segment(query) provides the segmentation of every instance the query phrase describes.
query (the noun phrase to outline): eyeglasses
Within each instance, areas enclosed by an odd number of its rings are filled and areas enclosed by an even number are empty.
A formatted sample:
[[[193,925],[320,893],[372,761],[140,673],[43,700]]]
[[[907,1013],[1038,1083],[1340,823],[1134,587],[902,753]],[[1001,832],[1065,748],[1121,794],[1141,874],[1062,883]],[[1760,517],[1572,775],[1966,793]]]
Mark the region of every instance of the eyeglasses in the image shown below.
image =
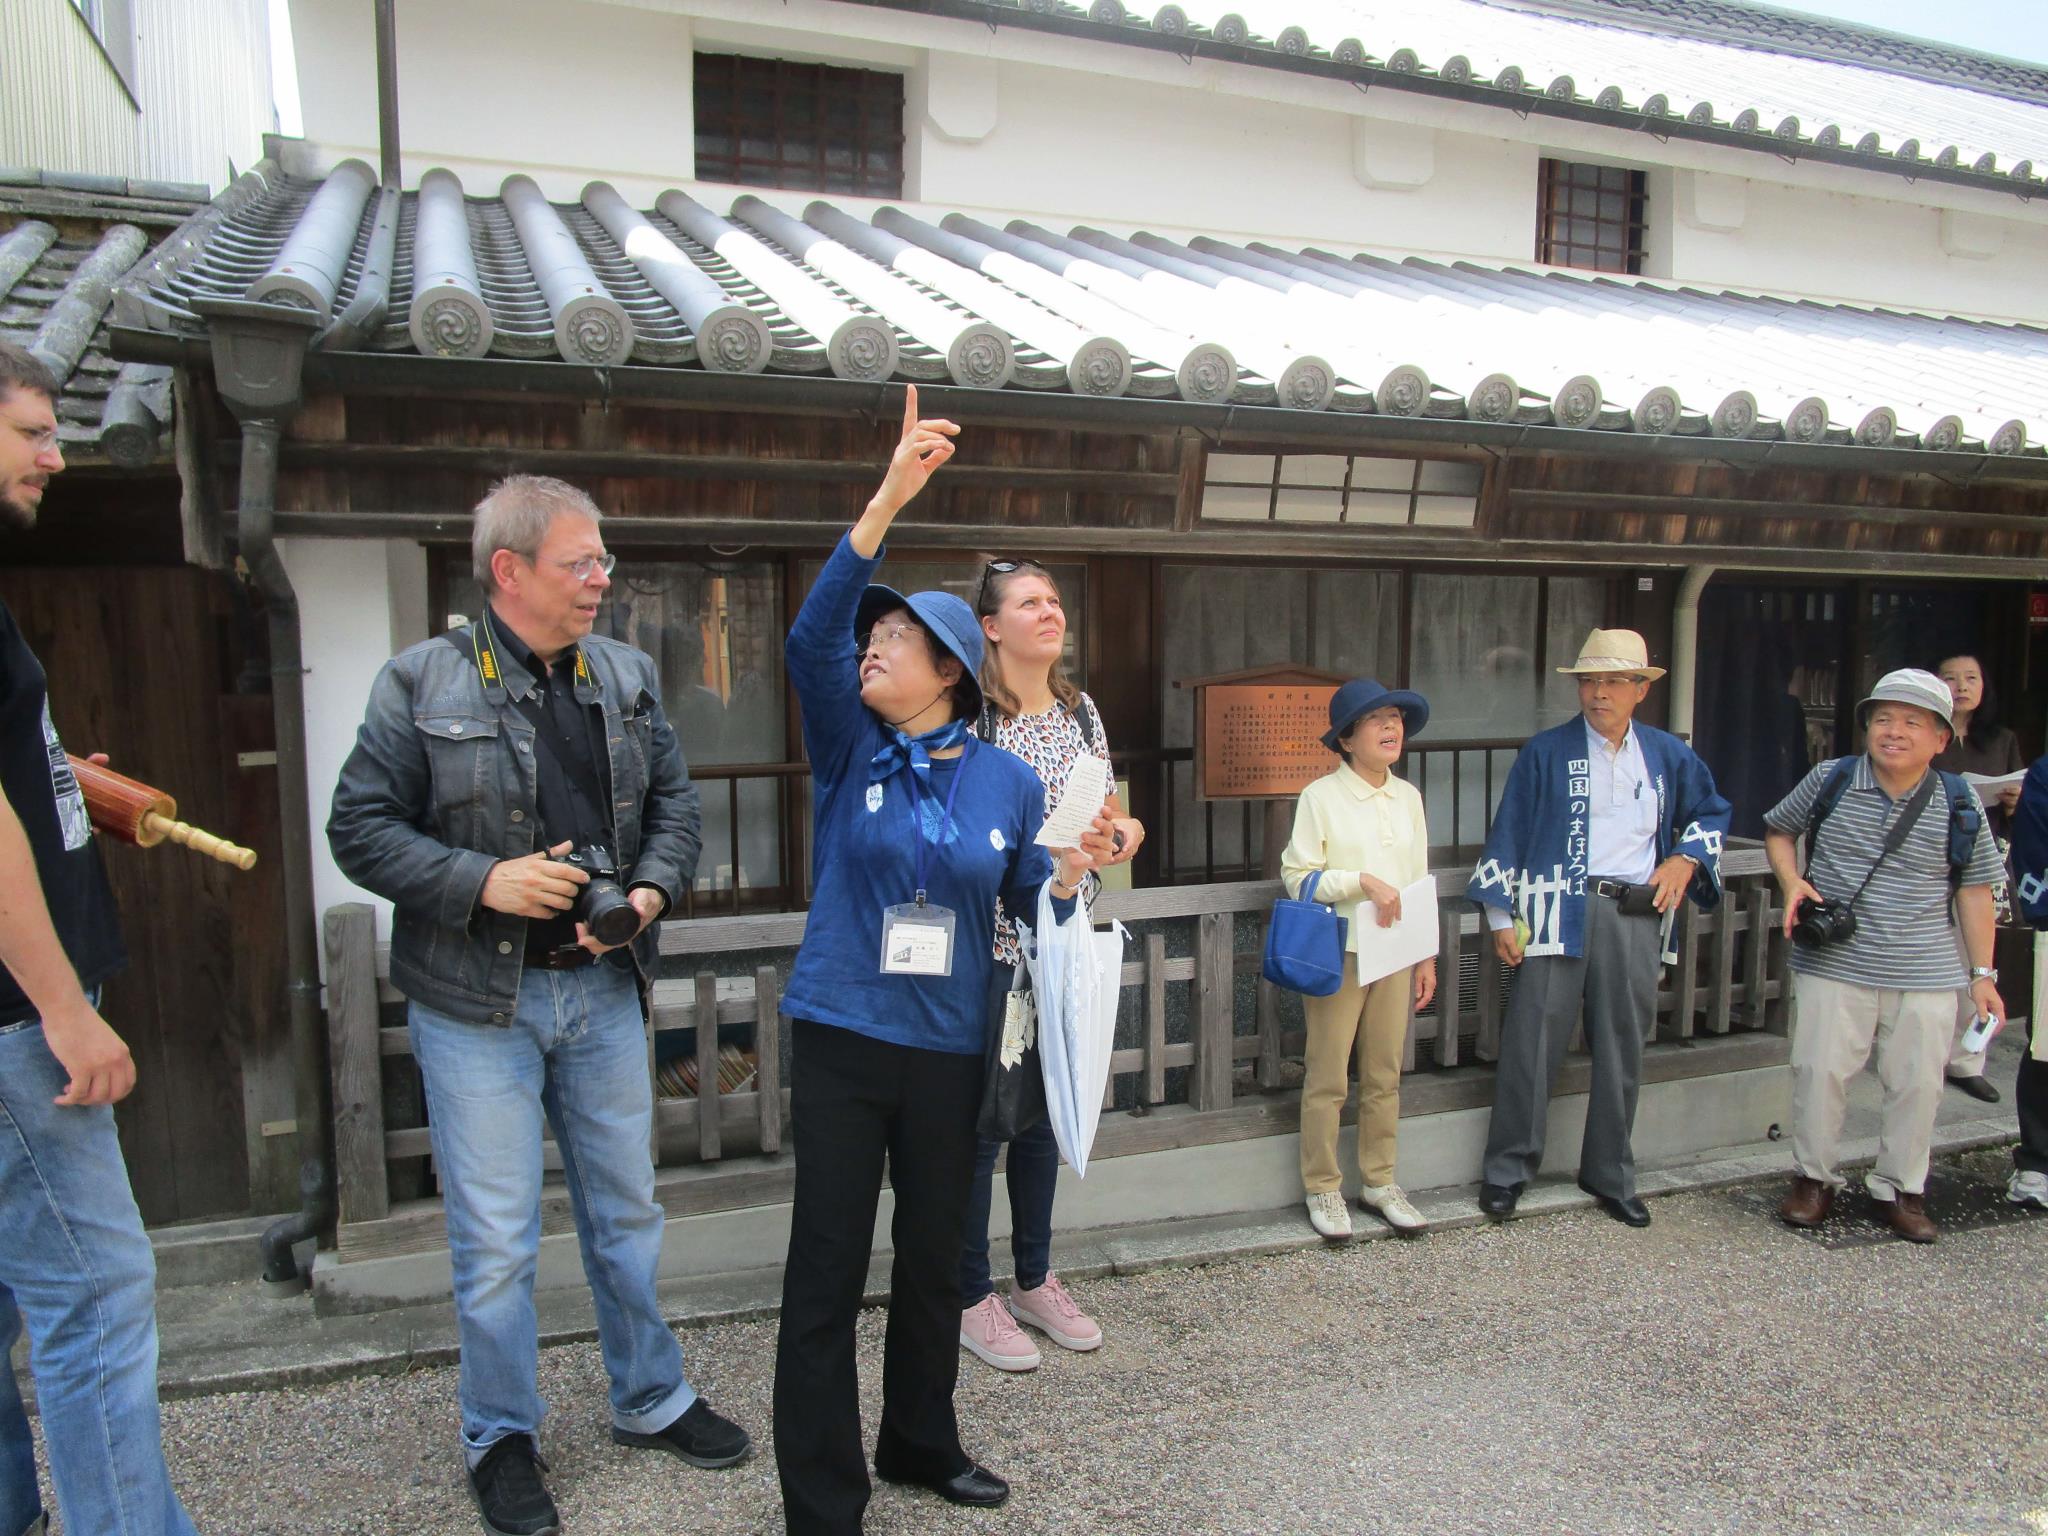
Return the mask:
[[[39,455],[56,446],[58,435],[57,428],[53,426],[31,427],[7,418],[7,424],[15,429],[29,444],[34,452]]]
[[[595,573],[601,572],[609,578],[616,565],[617,555],[608,552],[599,556],[587,556],[571,562],[564,561],[550,562],[568,573],[580,584],[587,584]],[[529,562],[538,565],[538,560],[528,555]]]
[[[862,647],[863,653],[872,652],[895,643],[908,633],[923,633],[921,626],[907,623],[898,623],[891,625],[876,625],[864,639]]]
[[[982,571],[974,607],[978,613],[982,611],[993,576],[1011,574],[1027,568],[1044,573],[1046,568],[1037,562],[1028,560],[994,560],[987,562]]]

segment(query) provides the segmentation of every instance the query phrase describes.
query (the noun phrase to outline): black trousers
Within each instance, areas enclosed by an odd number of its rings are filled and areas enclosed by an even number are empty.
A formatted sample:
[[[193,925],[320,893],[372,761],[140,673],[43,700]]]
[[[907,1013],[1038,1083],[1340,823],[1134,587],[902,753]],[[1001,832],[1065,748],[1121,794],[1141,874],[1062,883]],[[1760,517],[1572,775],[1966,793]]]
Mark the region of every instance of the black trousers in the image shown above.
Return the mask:
[[[2035,1060],[2030,1049],[2023,1055],[2018,1071],[2015,1094],[2021,1138],[2013,1151],[2017,1169],[2048,1174],[2048,1063]],[[2036,1031],[2048,1028],[2048,1019],[2038,1020],[2029,1018],[2027,1038],[2030,1045]]]
[[[885,1156],[895,1196],[891,1293],[885,1345],[882,1418],[876,1441],[876,1462],[895,1475],[948,1478],[970,1465],[960,1445],[953,1401],[958,1368],[960,1316],[959,1266],[964,1215],[974,1171],[983,1058],[895,1045],[832,1026],[797,1019],[793,1027],[792,1114],[796,1167],[791,1237],[786,1265],[774,1387],[774,1441],[789,1533],[858,1533],[871,1491],[861,1431],[854,1326],[868,1269]]]

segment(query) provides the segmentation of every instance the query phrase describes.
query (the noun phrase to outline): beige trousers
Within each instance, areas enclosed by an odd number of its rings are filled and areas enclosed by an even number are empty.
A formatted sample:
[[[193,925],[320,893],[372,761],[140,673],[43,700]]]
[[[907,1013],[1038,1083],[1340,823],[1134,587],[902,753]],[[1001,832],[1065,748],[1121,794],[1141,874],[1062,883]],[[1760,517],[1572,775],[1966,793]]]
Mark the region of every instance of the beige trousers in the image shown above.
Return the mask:
[[[1835,1188],[1844,1182],[1837,1164],[1848,1086],[1876,1048],[1878,1074],[1884,1090],[1878,1157],[1865,1182],[1879,1199],[1889,1199],[1894,1192],[1924,1193],[1931,1139],[1951,1043],[1956,1004],[1954,991],[1906,991],[1865,986],[1796,974],[1791,1055],[1794,1163],[1799,1173]]]
[[[1359,1084],[1358,1161],[1364,1185],[1381,1186],[1393,1183],[1399,1111],[1399,1087],[1413,982],[1412,968],[1405,968],[1362,988],[1356,983],[1356,956],[1347,953],[1343,984],[1329,997],[1304,999],[1307,1041],[1301,1114],[1300,1163],[1305,1194],[1317,1194],[1341,1188],[1337,1144],[1342,1108],[1348,1093],[1349,1066],[1355,1051]]]

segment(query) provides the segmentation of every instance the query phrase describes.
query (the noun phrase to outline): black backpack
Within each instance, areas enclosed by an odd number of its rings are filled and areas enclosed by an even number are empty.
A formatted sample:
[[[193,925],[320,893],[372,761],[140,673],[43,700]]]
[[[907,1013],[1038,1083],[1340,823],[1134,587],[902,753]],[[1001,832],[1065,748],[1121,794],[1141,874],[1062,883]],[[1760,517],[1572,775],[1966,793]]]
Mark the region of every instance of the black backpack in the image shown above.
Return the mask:
[[[1957,894],[1983,824],[1983,816],[1960,774],[1936,769],[1949,803],[1947,858],[1952,899]],[[1807,834],[1810,848],[1816,843],[1822,823],[1831,814],[1852,782],[1859,757],[1851,756],[1839,759],[1820,788],[1810,812]]]

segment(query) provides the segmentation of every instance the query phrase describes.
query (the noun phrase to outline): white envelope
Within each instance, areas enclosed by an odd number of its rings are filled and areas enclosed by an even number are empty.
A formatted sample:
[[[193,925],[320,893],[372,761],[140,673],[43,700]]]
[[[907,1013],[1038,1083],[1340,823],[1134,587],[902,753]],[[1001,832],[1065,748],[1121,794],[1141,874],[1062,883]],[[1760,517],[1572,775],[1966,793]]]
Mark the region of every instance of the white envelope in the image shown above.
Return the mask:
[[[1401,917],[1389,927],[1379,926],[1376,905],[1362,901],[1356,909],[1351,935],[1356,950],[1358,982],[1363,986],[1436,955],[1440,945],[1436,884],[1433,876],[1425,876],[1400,891]]]

